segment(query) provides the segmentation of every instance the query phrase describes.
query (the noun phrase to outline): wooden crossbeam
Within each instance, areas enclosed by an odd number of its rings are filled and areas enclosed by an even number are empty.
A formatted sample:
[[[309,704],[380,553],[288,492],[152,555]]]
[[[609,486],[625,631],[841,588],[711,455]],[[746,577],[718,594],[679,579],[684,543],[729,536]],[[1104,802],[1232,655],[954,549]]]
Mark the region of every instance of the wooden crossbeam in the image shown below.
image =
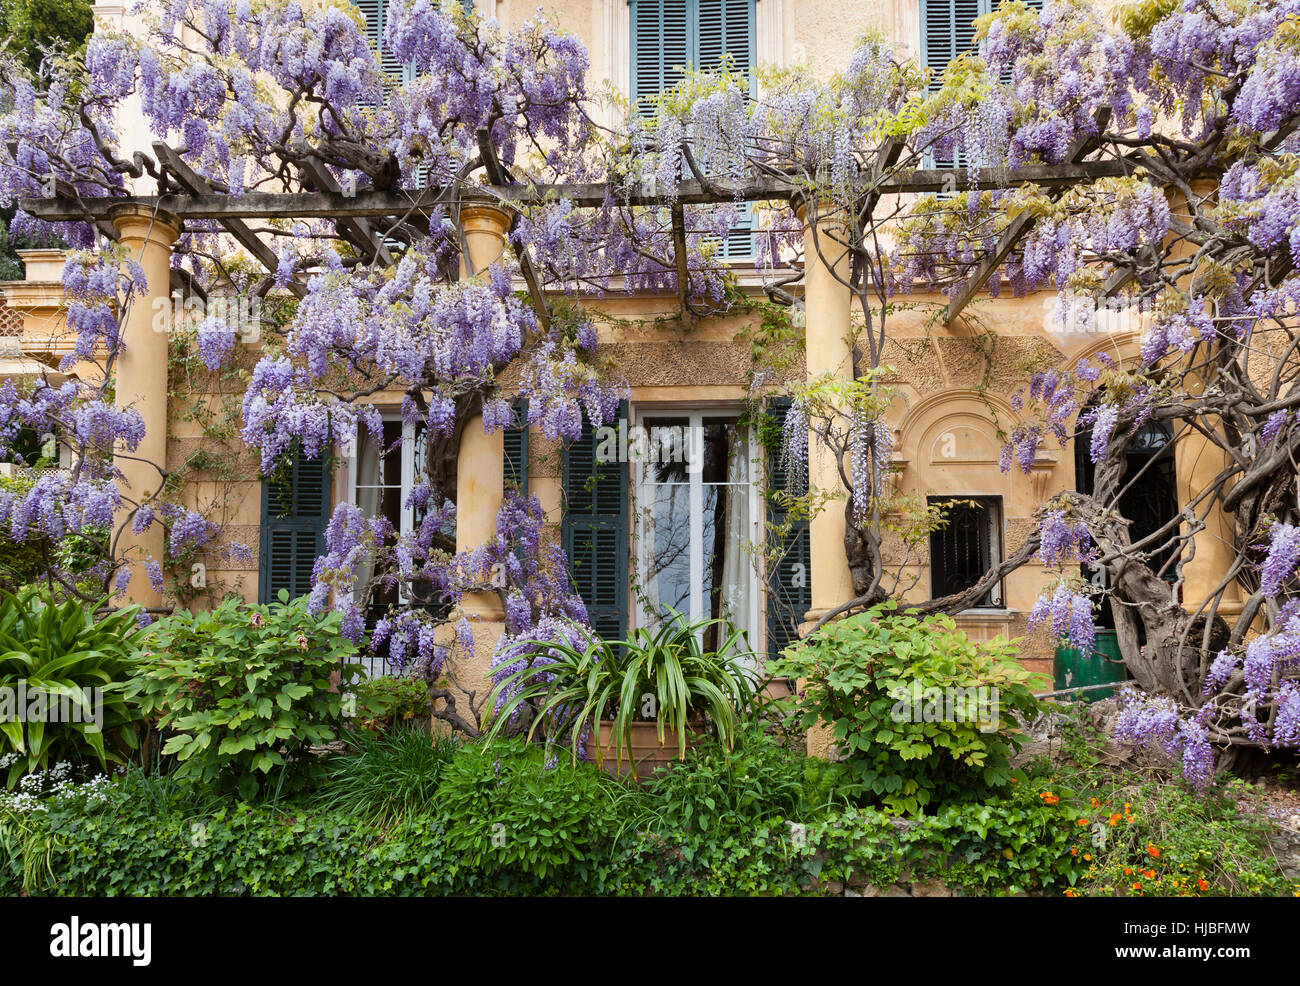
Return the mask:
[[[993,250],[984,258],[956,296],[950,300],[946,310],[945,322],[949,324],[971,301],[1003,263],[1017,245],[1034,227],[1038,217],[1026,212],[1013,219],[1004,230]],[[1067,151],[1066,163],[1073,165],[1080,163],[1084,157],[1095,149],[1100,135],[1104,133],[1110,121],[1111,109],[1104,106],[1095,116],[1096,131],[1094,135],[1089,135],[1076,139]],[[1054,201],[1059,196],[1061,189],[1049,189],[1049,194]]]
[[[127,202],[167,211],[187,219],[207,219],[384,217],[429,211],[450,197],[446,188],[430,188],[419,190],[358,191],[354,196],[324,191],[291,193],[247,192],[237,197],[220,193],[166,194],[158,196],[22,199],[21,208],[36,218],[51,222],[107,219],[110,208]],[[676,202],[686,205],[789,199],[802,193],[802,186],[789,181],[768,179],[734,187],[726,183],[712,183],[708,189],[695,180],[681,183],[676,197],[615,188],[603,183],[536,185],[521,184],[509,185],[465,186],[511,205],[537,205],[567,197],[578,208],[600,207],[609,196],[624,204],[636,206],[669,206]],[[954,186],[982,190],[1003,189],[1029,183],[1051,188],[1132,172],[1126,161],[1110,160],[1004,170],[978,169],[973,176],[965,169],[928,169],[902,173],[885,178],[876,188],[880,195],[935,192]]]
[[[212,194],[212,185],[187,165],[176,151],[162,141],[152,143],[153,149],[158,160],[176,179],[181,185],[194,195],[207,196]],[[223,227],[269,271],[273,274],[277,271],[279,259],[275,252],[240,219],[232,217],[212,217],[219,219]],[[289,290],[299,299],[305,298],[306,290],[300,282],[291,279],[288,285]]]

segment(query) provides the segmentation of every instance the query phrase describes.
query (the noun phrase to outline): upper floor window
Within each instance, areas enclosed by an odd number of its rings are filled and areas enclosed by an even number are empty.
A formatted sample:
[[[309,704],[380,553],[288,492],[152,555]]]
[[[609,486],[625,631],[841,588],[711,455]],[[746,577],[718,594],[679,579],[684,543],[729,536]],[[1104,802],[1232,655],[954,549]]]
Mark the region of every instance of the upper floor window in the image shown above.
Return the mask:
[[[935,70],[930,87],[937,90],[943,68],[963,53],[976,49],[974,20],[996,9],[1000,0],[921,0],[921,58],[923,66]],[[959,152],[953,159],[934,159],[931,163],[933,167],[966,167],[968,163],[964,154]],[[1046,0],[1026,0],[1026,6],[1040,11]],[[1010,76],[1008,72],[1001,78],[1004,83],[1010,82]]]
[[[686,67],[706,72],[719,69],[729,57],[731,70],[748,78],[752,92],[756,59],[755,0],[631,0],[631,94],[634,105],[644,106],[649,99],[680,82]],[[719,246],[718,257],[725,260],[736,260],[753,256],[753,210],[746,205],[733,229]]]

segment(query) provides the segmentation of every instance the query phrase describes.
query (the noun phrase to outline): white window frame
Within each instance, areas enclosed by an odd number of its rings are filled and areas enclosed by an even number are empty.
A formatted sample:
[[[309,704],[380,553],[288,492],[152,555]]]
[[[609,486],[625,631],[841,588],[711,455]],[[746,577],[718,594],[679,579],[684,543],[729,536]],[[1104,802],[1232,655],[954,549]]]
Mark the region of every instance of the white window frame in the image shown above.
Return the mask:
[[[693,621],[705,618],[703,519],[703,487],[702,470],[690,471],[689,498],[691,552],[690,556],[691,604],[688,618]],[[739,420],[742,410],[734,405],[639,403],[629,407],[629,428],[645,428],[644,421],[649,418],[676,417],[689,419],[689,442],[695,442],[703,435],[703,417]],[[761,489],[763,481],[761,450],[757,449],[752,431],[746,437],[749,464],[748,479],[749,541],[755,545],[761,545],[764,531]],[[760,655],[765,641],[765,624],[761,617],[766,598],[766,588],[762,575],[751,556],[746,565],[754,584],[747,618],[748,626],[738,627],[745,631],[748,644],[755,655]],[[631,526],[634,537],[639,537],[641,511],[649,500],[648,494],[654,484],[648,482],[642,461],[631,462],[630,485],[634,498]],[[636,627],[648,624],[641,600],[635,592],[630,594],[629,627]],[[641,585],[647,574],[640,570],[639,551],[633,559],[637,586]]]
[[[401,457],[399,534],[406,536],[415,530],[414,511],[406,503],[413,488],[416,470],[416,422],[407,421],[403,423]],[[354,434],[351,440],[344,445],[341,454],[346,462],[346,502],[357,505],[358,450],[359,446],[358,436]],[[402,415],[399,410],[381,411],[381,417],[384,422],[402,421]],[[399,597],[402,603],[407,601],[404,590]],[[358,422],[358,429],[365,426]],[[384,483],[388,487],[394,484]]]

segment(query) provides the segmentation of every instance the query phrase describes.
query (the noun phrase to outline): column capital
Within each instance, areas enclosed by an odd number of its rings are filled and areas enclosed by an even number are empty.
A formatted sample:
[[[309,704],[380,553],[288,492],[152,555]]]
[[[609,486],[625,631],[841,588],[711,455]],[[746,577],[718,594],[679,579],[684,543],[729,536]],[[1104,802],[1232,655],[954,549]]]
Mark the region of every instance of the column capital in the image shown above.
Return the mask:
[[[110,208],[109,217],[117,229],[121,237],[156,242],[169,247],[178,239],[184,222],[173,213],[163,210],[156,210],[137,203],[123,203]]]
[[[506,237],[514,217],[514,210],[486,194],[471,194],[462,199],[458,213],[458,220],[466,246],[466,255],[461,257],[462,277],[471,277],[480,273],[501,260],[505,251]]]
[[[462,226],[468,227],[472,225],[476,230],[485,232],[492,231],[504,237],[515,214],[515,210],[490,195],[471,192],[463,196],[459,209],[459,215]]]

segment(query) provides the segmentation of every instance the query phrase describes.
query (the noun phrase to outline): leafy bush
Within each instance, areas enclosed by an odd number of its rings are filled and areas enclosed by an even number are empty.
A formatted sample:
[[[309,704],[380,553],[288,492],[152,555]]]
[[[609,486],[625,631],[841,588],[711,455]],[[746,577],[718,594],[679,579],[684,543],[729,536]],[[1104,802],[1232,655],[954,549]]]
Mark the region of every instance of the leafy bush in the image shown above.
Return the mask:
[[[462,746],[445,767],[438,793],[439,806],[449,819],[448,846],[468,867],[486,873],[515,870],[541,878],[562,870],[587,865],[612,838],[617,828],[616,803],[627,794],[621,784],[586,763],[573,766],[564,758],[547,757],[544,749],[512,739],[490,746],[479,744]]]
[[[339,632],[341,616],[335,611],[315,616],[308,611],[306,596],[290,601],[282,589],[280,603],[252,607],[230,598],[210,612],[179,611],[155,624],[148,639],[153,652],[135,690],[148,710],[159,715],[159,728],[169,734],[162,753],[177,757],[179,777],[233,786],[245,800],[253,798],[276,770],[279,783],[297,781],[309,747],[334,742],[343,717],[342,696],[333,686],[339,671],[345,679],[360,668],[342,663],[355,653],[355,646]]]
[[[387,825],[416,814],[431,812],[436,804],[436,794],[443,768],[459,745],[449,737],[432,737],[428,729],[403,724],[385,733],[360,732],[349,738],[349,751],[328,760],[322,767],[322,785],[316,796],[316,803],[328,810],[340,810],[379,825]]]
[[[141,636],[137,629],[138,607],[122,609],[97,618],[94,610],[73,599],[57,604],[42,601],[34,590],[20,594],[0,593],[0,689],[0,753],[9,751],[6,786],[12,788],[23,774],[45,770],[59,761],[78,763],[93,760],[103,769],[122,761],[126,752],[139,747],[136,726],[144,715],[128,697],[126,688],[140,667]],[[16,709],[24,682],[28,707]],[[34,710],[33,700],[44,704],[44,710]],[[12,709],[4,696],[12,696]]]
[[[646,797],[632,819],[633,828],[659,832],[695,830],[709,832],[752,829],[771,819],[806,818],[819,815],[832,797],[823,782],[821,767],[836,768],[783,746],[755,727],[743,729],[732,752],[713,740],[698,746],[689,759],[671,764],[656,772],[643,786]]]
[[[379,676],[362,680],[350,689],[355,697],[355,719],[364,729],[383,730],[419,719],[428,719],[430,715],[430,701],[427,684],[419,679],[408,677]]]
[[[1033,676],[1011,660],[1016,645],[1001,639],[979,644],[970,641],[947,616],[918,617],[897,613],[892,602],[826,626],[767,665],[769,674],[805,681],[796,707],[804,729],[827,723],[847,768],[848,789],[863,800],[908,814],[947,800],[983,797],[1006,789],[1012,777],[1010,759],[1022,741],[1011,712],[1032,716],[1039,707],[1027,683]]]
[[[718,740],[729,748],[733,745],[738,722],[753,708],[758,689],[758,676],[747,666],[744,634],[720,619],[689,621],[681,613],[670,613],[657,628],[637,628],[627,640],[613,642],[591,637],[583,648],[564,640],[532,640],[519,645],[507,667],[514,669],[498,678],[487,705],[497,710],[489,741],[528,709],[533,715],[530,738],[543,728],[549,737],[569,735],[575,762],[581,746],[600,721],[612,719],[616,756],[621,763],[625,746],[630,748],[632,723],[639,718],[655,718],[661,745],[667,731],[676,735],[679,753],[686,751],[688,727],[705,714]],[[716,651],[705,650],[702,644],[706,631],[714,626],[727,637]],[[653,708],[647,707],[645,696],[653,697]],[[599,744],[595,744],[598,764],[602,755]]]

